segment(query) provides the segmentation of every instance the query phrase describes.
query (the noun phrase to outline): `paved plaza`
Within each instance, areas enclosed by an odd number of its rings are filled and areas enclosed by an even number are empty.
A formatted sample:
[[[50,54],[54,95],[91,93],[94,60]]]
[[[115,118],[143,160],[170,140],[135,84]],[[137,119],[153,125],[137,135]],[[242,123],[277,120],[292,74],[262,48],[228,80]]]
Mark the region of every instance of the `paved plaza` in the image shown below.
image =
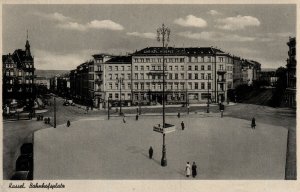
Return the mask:
[[[162,135],[152,130],[154,124],[161,123],[162,119],[158,116],[143,116],[137,121],[132,117],[128,117],[126,123],[122,123],[122,118],[116,116],[107,121],[106,116],[89,118],[78,121],[71,122],[71,127],[62,124],[56,128],[49,128],[34,132],[34,179],[132,179],[136,180],[143,179],[151,180],[162,179],[187,179],[184,173],[185,165],[188,160],[191,164],[194,160],[198,167],[198,174],[197,179],[284,179],[285,160],[287,141],[287,129],[280,126],[265,124],[258,121],[256,130],[250,129],[250,121],[246,120],[228,117],[221,118],[217,116],[207,117],[203,115],[192,115],[181,118],[167,116],[167,122],[177,125],[177,131],[166,135],[168,167],[161,167],[160,163],[162,147]],[[154,157],[151,161],[148,157],[148,150],[151,145],[154,150]],[[185,122],[186,127],[183,132],[180,127],[181,120]]]

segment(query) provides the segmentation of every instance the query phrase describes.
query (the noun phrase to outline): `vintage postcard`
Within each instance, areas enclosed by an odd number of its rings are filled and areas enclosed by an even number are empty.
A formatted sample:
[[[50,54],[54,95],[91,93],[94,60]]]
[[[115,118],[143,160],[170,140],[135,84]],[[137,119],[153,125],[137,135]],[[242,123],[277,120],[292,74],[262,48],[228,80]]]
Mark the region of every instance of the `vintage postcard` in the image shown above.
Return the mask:
[[[134,1],[130,2],[112,1],[55,1],[51,4],[47,1],[2,1],[2,17],[2,161],[3,191],[181,191],[294,191],[300,190],[297,173],[297,144],[296,140],[297,82],[297,14],[299,7],[298,1],[266,1],[262,2],[244,1],[218,2],[174,1]]]

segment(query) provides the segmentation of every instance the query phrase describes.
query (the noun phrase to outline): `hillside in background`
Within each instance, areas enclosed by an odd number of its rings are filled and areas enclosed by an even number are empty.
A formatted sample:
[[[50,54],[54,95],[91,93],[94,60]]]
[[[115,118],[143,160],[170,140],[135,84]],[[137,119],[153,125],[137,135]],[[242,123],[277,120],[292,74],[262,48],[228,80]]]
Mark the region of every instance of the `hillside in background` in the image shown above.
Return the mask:
[[[39,70],[38,68],[35,72],[35,75],[38,76],[43,77],[50,78],[56,75],[60,75],[62,74],[69,73],[69,70]]]

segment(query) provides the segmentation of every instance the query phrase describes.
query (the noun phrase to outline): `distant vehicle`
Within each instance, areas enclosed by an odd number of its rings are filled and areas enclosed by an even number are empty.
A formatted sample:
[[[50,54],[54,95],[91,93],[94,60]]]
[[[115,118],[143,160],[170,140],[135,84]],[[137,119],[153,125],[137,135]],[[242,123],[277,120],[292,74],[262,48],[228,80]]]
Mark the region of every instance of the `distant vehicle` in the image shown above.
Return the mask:
[[[72,99],[66,101],[72,106],[76,105],[75,104]]]
[[[63,106],[69,106],[71,104],[67,101],[66,100],[63,104]]]

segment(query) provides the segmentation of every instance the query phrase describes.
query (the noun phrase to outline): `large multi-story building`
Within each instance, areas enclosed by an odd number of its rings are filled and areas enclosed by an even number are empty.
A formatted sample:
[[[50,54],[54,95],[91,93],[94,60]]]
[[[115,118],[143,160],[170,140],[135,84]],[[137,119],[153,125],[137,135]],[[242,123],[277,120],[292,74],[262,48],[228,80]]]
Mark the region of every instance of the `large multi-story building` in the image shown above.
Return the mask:
[[[286,102],[288,106],[292,107],[296,107],[296,39],[295,37],[293,38],[290,37],[288,42],[287,43],[288,47],[289,47],[287,63],[287,81],[286,98]]]
[[[179,48],[169,47],[165,50],[160,47],[151,47],[143,49],[132,54],[132,83],[133,103],[152,103],[150,102],[161,103],[162,99],[162,80],[163,58],[165,62],[165,86],[167,103],[191,103],[206,102],[208,98],[214,102],[222,102],[226,100],[227,96],[227,90],[233,88],[233,63],[232,56],[218,49],[209,47],[199,48]]]
[[[31,103],[33,106],[33,102],[36,97],[34,80],[35,78],[34,71],[35,73],[34,63],[34,59],[32,55],[31,56],[30,45],[27,38],[25,46],[25,50],[20,49],[14,50],[13,54],[3,55],[2,58],[3,65],[2,68],[2,76],[3,88],[2,86],[3,94],[3,104],[10,104],[14,100],[18,101],[22,101],[22,103]]]
[[[233,87],[235,88],[244,83],[243,80],[243,75],[241,62],[242,62],[240,57],[238,57],[234,56],[233,59]]]
[[[132,101],[132,79],[131,56],[116,56],[105,62],[104,69],[105,78],[103,84],[103,92],[105,95],[105,101],[109,101],[108,100],[112,101],[112,105],[118,105],[119,102],[126,106],[131,105]]]
[[[244,60],[226,53],[219,49],[211,47],[201,47],[181,48],[169,47],[165,49],[158,47],[148,47],[132,53],[128,56],[116,56],[105,54],[99,54],[93,55],[93,60],[83,63],[70,72],[70,77],[71,95],[77,102],[101,108],[107,106],[108,100],[114,105],[119,105],[120,101],[124,106],[133,105],[148,105],[162,103],[163,79],[163,60],[165,64],[165,96],[167,104],[181,104],[196,103],[215,102],[219,103],[227,100],[227,93],[243,82],[243,68],[247,71],[246,81],[247,85],[257,79],[260,68],[260,64],[253,61]]]
[[[242,59],[241,62],[242,70],[243,84],[253,85],[253,82],[259,79],[259,75],[261,70],[261,64],[255,61],[251,60],[246,60]]]

